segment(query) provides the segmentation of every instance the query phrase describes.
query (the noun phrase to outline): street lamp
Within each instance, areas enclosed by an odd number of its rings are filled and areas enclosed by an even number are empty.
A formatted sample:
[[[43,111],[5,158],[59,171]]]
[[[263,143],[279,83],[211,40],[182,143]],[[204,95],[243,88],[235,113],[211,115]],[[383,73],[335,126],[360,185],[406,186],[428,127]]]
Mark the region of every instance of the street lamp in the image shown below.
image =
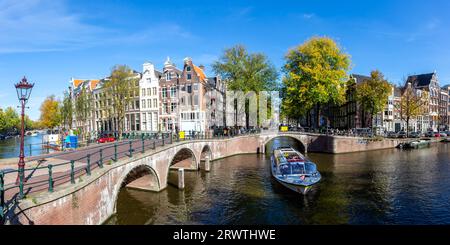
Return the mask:
[[[19,83],[15,84],[15,86],[17,93],[18,98],[21,103],[21,134],[20,149],[20,153],[18,167],[18,175],[16,180],[16,184],[20,183],[20,195],[22,198],[23,194],[23,182],[27,180],[24,179],[24,169],[25,165],[24,156],[24,128],[25,106],[30,96],[34,84],[28,83],[26,78],[24,77]]]

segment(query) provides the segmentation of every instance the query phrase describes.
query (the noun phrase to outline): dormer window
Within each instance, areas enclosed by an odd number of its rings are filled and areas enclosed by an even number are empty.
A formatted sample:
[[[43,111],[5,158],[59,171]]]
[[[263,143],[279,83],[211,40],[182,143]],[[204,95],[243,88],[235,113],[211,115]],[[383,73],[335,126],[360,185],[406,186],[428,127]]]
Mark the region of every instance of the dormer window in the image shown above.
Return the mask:
[[[187,66],[186,71],[191,71],[191,67],[189,66]]]
[[[170,81],[171,79],[171,74],[172,73],[168,72],[166,74],[166,81]]]

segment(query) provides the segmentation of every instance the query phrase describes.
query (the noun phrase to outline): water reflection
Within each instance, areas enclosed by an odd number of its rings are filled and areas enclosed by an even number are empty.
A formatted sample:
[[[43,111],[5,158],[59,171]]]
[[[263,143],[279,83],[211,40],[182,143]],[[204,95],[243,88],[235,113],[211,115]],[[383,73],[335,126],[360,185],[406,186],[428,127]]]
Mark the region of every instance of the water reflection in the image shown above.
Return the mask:
[[[450,224],[450,162],[449,145],[441,144],[431,148],[412,151],[400,151],[396,149],[370,152],[337,155],[321,154],[307,154],[316,163],[323,177],[320,184],[305,197],[286,189],[271,178],[269,167],[270,155],[243,155],[220,160],[213,163],[210,173],[190,172],[186,174],[186,188],[183,192],[171,186],[160,193],[153,193],[124,189],[120,192],[117,209],[118,213],[106,223],[111,224]],[[292,144],[295,148],[297,143],[292,139],[278,138],[269,146]]]

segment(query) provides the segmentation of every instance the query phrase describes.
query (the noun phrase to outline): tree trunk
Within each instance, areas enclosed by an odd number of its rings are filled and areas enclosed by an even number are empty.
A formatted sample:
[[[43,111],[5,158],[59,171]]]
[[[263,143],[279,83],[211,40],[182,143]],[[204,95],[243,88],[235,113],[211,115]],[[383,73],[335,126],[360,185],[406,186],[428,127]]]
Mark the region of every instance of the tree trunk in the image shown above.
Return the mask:
[[[320,127],[320,113],[321,111],[320,104],[317,104],[316,109],[317,107],[316,112],[316,128],[319,129]]]

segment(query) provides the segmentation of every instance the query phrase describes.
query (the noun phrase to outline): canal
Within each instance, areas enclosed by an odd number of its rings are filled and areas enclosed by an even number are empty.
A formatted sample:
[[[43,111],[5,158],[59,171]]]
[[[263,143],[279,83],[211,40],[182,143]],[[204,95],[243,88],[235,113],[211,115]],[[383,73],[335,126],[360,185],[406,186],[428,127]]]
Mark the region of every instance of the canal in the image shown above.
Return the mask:
[[[440,143],[429,148],[419,150],[405,151],[394,149],[378,151],[338,155],[320,154],[308,154],[309,158],[316,162],[323,178],[319,185],[305,197],[286,189],[272,179],[269,171],[270,155],[242,155],[228,158],[213,162],[210,173],[188,172],[186,176],[186,188],[183,192],[171,186],[159,193],[122,189],[118,196],[117,213],[106,224],[268,224],[276,225],[281,224],[450,224],[450,144]],[[288,138],[277,138],[268,147],[291,145],[300,148],[295,141]]]
[[[20,137],[15,137],[7,139],[3,140],[0,140],[0,159],[11,158],[19,157],[20,151]],[[24,142],[24,149],[26,157],[30,156],[30,154],[34,156],[43,154],[47,153],[47,150],[42,148],[42,140],[43,134],[39,134],[36,136],[26,136]]]

